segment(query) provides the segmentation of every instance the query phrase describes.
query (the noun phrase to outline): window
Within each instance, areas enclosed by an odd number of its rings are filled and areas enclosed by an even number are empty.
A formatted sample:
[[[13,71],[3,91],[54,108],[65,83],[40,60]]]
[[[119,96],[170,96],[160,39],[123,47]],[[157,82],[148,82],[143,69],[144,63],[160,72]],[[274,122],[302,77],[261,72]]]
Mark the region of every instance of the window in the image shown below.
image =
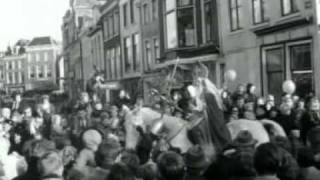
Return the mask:
[[[126,27],[128,22],[127,21],[127,4],[124,4],[123,7],[123,23],[124,27]]]
[[[117,77],[115,78],[120,78],[121,74],[121,64],[120,66],[121,60],[121,50],[120,46],[118,47],[117,48],[117,57],[115,65],[116,63],[116,71]]]
[[[192,1],[190,0],[189,1],[185,0],[182,0],[177,2],[181,2],[181,4],[182,5],[178,6],[177,18],[178,24],[178,28],[179,46],[182,47],[187,47],[195,45],[195,33],[194,12],[194,8],[193,6],[189,6]]]
[[[266,14],[267,10],[266,5],[266,0],[252,0],[253,18],[253,23],[256,24],[262,23],[267,21],[268,19]]]
[[[154,57],[155,61],[153,62],[158,62],[158,61],[160,57],[160,52],[159,41],[156,37],[153,41],[155,42],[153,42],[154,44]]]
[[[21,83],[20,80],[20,76],[19,72],[15,72],[15,83],[17,84]]]
[[[172,48],[176,48],[177,46],[182,47],[187,47],[194,46],[196,42],[196,35],[194,17],[195,16],[194,9],[193,0],[180,0],[176,1],[166,0],[165,14],[166,26],[165,28],[166,32],[166,41],[167,47],[168,49]]]
[[[9,63],[9,68],[7,69],[13,69],[13,62],[9,62],[8,65]]]
[[[44,61],[48,61],[48,52],[44,52]]]
[[[35,54],[36,58],[37,63],[40,59],[40,57],[39,53],[37,53]]]
[[[29,78],[31,79],[35,79],[36,77],[36,67],[34,66],[30,66],[29,69]]]
[[[152,64],[151,60],[152,62],[152,56],[151,52],[152,54],[151,50],[150,43],[149,41],[145,41],[145,45],[146,59],[147,68],[150,69]]]
[[[296,84],[297,89],[296,90],[296,94],[297,94],[302,97],[313,90],[313,86],[312,83],[313,81],[311,55],[311,47],[310,43],[306,43],[308,44],[304,44],[294,45],[289,47],[291,64],[291,74],[292,78],[291,78]]]
[[[113,20],[114,22],[113,15],[112,15],[108,17],[108,25],[109,31],[108,29],[109,33],[109,38],[112,38],[114,35],[114,26],[113,28],[114,23]]]
[[[82,27],[84,22],[84,18],[82,17],[78,17],[78,27],[81,28]]]
[[[104,24],[104,32],[105,40],[109,39],[110,34],[109,36],[108,22],[108,19],[107,16],[104,20],[103,26]]]
[[[110,51],[108,50],[106,50],[106,55],[105,53],[106,59],[106,67],[107,65],[106,70],[107,72],[106,73],[107,79],[110,79],[110,73],[111,69],[110,64]]]
[[[282,89],[281,85],[284,81],[285,76],[284,78],[285,69],[284,64],[285,64],[284,59],[284,54],[283,49],[284,48],[280,47],[278,48],[270,49],[266,51],[266,65],[268,81],[267,82],[268,92],[269,94],[273,94],[278,99],[280,99],[282,93]]]
[[[152,19],[154,20],[158,18],[158,3],[157,5],[158,1],[159,0],[152,0]]]
[[[212,0],[203,0],[203,10],[204,8],[203,15],[203,20],[204,24],[203,27],[204,31],[203,36],[203,43],[205,43],[212,42],[213,40],[214,27],[212,26],[214,25],[213,20],[213,7]]]
[[[130,0],[130,11],[131,23],[134,23],[135,21],[135,11],[134,13],[135,6],[134,8],[135,4],[134,6],[134,0]]]
[[[298,7],[297,0],[281,0],[282,14],[283,16],[298,12]]]
[[[242,29],[243,14],[242,9],[242,0],[229,0],[230,12],[230,13],[231,31],[235,31],[241,29]]]
[[[119,33],[119,12],[115,12],[114,15],[114,32],[117,36]]]
[[[23,79],[22,74],[20,71],[18,77],[19,75],[19,82],[18,80],[19,83],[23,83]]]
[[[47,78],[51,78],[52,76],[52,70],[50,66],[48,67],[46,64],[47,73],[46,71],[46,76]]]
[[[18,69],[21,69],[22,68],[21,63],[21,61],[16,62],[18,63]]]
[[[264,83],[264,92],[275,95],[276,99],[280,99],[282,93],[283,93],[281,85],[286,79],[292,79],[296,84],[296,94],[302,97],[313,91],[313,76],[311,42],[309,41],[299,41],[295,42],[285,43],[269,47],[264,48],[263,62],[264,76],[263,75]]]
[[[28,54],[27,57],[28,58],[27,61],[30,62],[32,57],[31,54]]]
[[[131,62],[131,57],[130,53],[131,49],[131,41],[129,37],[127,38],[125,38],[124,41],[124,51],[125,67],[125,72],[130,72],[132,63]]]
[[[13,84],[14,82],[13,83],[14,79],[13,81],[13,75],[10,71],[8,74],[8,84]]]
[[[113,47],[110,52],[110,63],[111,69],[110,78],[113,79],[114,77],[114,73],[115,75],[114,71],[115,73],[114,65],[115,51]]]
[[[166,24],[166,44],[168,49],[176,48],[178,46],[177,27],[176,13],[175,9],[176,5],[176,1],[168,0],[166,0],[166,12],[165,16]]]
[[[144,24],[146,24],[150,21],[149,18],[149,9],[148,4],[144,4],[143,7],[143,12]]]
[[[44,70],[43,66],[37,66],[37,76],[39,79],[43,79],[44,77]]]
[[[7,84],[10,84],[11,80],[10,82],[10,73],[6,73],[6,80]]]
[[[140,70],[140,65],[139,50],[139,34],[134,34],[132,38],[133,42],[132,44],[133,46],[132,45],[133,59],[133,69],[135,72]]]
[[[15,74],[14,72],[11,73],[12,79],[11,84],[15,84],[16,83]]]

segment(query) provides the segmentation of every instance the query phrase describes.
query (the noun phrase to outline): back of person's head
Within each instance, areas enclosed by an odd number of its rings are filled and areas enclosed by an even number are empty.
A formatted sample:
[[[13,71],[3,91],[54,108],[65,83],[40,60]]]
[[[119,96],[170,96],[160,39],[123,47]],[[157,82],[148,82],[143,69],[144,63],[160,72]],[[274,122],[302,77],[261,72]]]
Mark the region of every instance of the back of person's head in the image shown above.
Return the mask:
[[[254,165],[256,170],[259,175],[275,175],[281,166],[282,155],[281,148],[280,148],[276,145],[272,143],[267,143],[260,145],[256,150],[254,157]]]
[[[117,163],[112,166],[109,174],[106,180],[133,180],[135,179],[135,175],[134,174],[131,170],[126,164],[122,163]]]
[[[105,169],[110,169],[112,165],[113,165],[121,150],[121,146],[119,142],[115,140],[109,138],[109,139],[104,140],[102,144],[99,147],[98,151],[96,155],[96,161],[98,164],[100,166]]]
[[[308,132],[307,136],[308,142],[308,143],[311,147],[310,148],[315,152],[320,153],[320,127],[316,127],[312,129]]]
[[[140,167],[139,167],[137,175],[137,177],[142,179],[145,180],[157,180],[158,176],[158,172],[157,165],[153,163],[148,163],[144,165]]]
[[[144,164],[150,159],[150,155],[152,148],[152,138],[150,134],[146,133],[141,137],[141,139],[137,146],[137,155],[138,155],[140,160],[140,164]]]
[[[24,145],[23,150],[23,154],[26,156],[27,160],[31,158],[31,157],[35,157],[38,158],[51,151],[52,151],[56,150],[56,146],[54,142],[44,139],[40,139],[42,140],[32,140],[28,142],[28,140]]]
[[[254,167],[254,152],[252,151],[240,151],[235,153],[231,156],[232,160],[230,166],[231,164],[231,176],[233,177],[244,178],[255,177],[256,175],[256,171]]]
[[[165,152],[159,156],[157,164],[158,164],[159,171],[162,178],[166,180],[181,180],[184,178],[185,172],[185,163],[181,155],[177,154],[178,153],[167,151],[169,152]]]
[[[135,175],[137,172],[137,170],[140,164],[140,161],[138,156],[135,151],[131,150],[126,150],[121,153],[121,157],[120,161],[128,166]]]
[[[282,157],[281,166],[279,170],[278,171],[277,175],[280,179],[281,180],[296,180],[298,176],[299,170],[300,170],[297,162],[291,154],[284,149],[281,149],[282,153]]]
[[[62,178],[63,172],[64,166],[63,168],[63,163],[61,158],[57,152],[51,151],[53,152],[49,152],[40,157],[38,161],[38,169],[41,177],[44,178]]]
[[[187,152],[185,156],[185,163],[187,171],[188,174],[195,175],[201,175],[205,169],[209,166],[209,163],[206,158],[204,150],[198,145],[191,147]]]
[[[271,140],[272,142],[273,143],[277,145],[285,150],[290,153],[292,152],[292,146],[290,140],[288,138],[281,136],[276,136]]]

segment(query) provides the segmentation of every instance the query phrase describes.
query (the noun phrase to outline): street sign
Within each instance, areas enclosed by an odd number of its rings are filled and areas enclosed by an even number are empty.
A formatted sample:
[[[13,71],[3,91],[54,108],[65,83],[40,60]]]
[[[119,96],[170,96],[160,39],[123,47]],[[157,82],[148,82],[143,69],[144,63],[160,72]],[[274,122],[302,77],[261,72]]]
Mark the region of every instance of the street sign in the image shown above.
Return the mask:
[[[105,89],[115,90],[120,88],[120,86],[118,82],[109,82],[107,83],[102,84],[101,83],[100,88]]]

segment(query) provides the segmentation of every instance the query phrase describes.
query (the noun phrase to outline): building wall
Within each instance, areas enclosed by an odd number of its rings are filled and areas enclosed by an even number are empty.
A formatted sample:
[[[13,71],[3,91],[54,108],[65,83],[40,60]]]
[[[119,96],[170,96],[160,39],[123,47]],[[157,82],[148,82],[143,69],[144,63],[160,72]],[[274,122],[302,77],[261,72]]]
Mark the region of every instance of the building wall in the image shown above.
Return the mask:
[[[24,53],[24,55],[16,55],[8,56],[3,58],[3,73],[4,85],[7,90],[7,91],[11,92],[16,91],[21,91],[21,92],[25,90],[25,86],[26,62],[27,57]]]
[[[163,26],[160,26],[160,20],[158,19],[162,18],[161,13],[162,15],[162,10],[161,6],[163,2],[159,0],[149,1],[151,0],[141,0],[140,6],[140,10],[141,18],[140,16],[141,26],[141,39],[142,53],[144,58],[143,65],[143,71],[149,71],[153,69],[154,69],[154,64],[159,63],[160,55],[162,47],[162,46],[159,44],[163,42],[160,39],[160,28],[163,28]],[[146,11],[143,9],[147,8],[148,10]],[[149,47],[147,47],[147,44],[149,44]]]
[[[244,13],[242,24],[243,28],[235,31],[231,31],[231,26],[229,1],[221,0],[219,2],[219,16],[221,40],[221,63],[225,63],[227,69],[232,69],[236,70],[238,77],[236,82],[228,83],[229,87],[233,89],[240,83],[254,83],[257,87],[258,93],[267,95],[265,81],[263,81],[265,74],[261,71],[266,67],[262,64],[263,52],[263,48],[269,45],[280,44],[284,44],[290,42],[297,42],[301,39],[311,39],[312,48],[314,48],[314,40],[313,42],[315,32],[313,23],[308,21],[313,15],[313,9],[311,1],[307,0],[300,0],[296,1],[298,6],[299,12],[286,16],[282,16],[281,11],[281,1],[275,0],[270,0],[266,1],[269,20],[263,23],[255,25],[253,22],[253,14],[252,1],[242,1],[243,5],[242,13]],[[281,25],[297,21],[299,20],[308,22],[298,26],[292,25],[287,28],[279,29]],[[258,32],[271,29],[273,28],[276,30],[266,33],[258,34]],[[286,72],[286,79],[290,78],[289,72]]]
[[[105,70],[104,58],[103,47],[103,35],[101,29],[98,30],[97,30],[91,35],[90,35],[91,53],[91,58],[93,62],[92,61],[93,66],[99,70],[104,72]]]
[[[82,52],[81,58],[82,64],[81,64],[83,71],[83,75],[84,87],[86,87],[86,83],[88,79],[92,76],[93,72],[93,64],[92,53],[91,38],[86,35],[88,34],[84,34],[80,37],[81,41],[81,54]]]
[[[120,8],[120,18],[121,40],[121,51],[123,56],[122,59],[122,65],[124,74],[124,78],[130,78],[139,77],[141,74],[143,58],[141,51],[141,37],[140,26],[141,28],[140,15],[138,5],[140,2],[140,0],[120,0],[119,4]],[[133,41],[136,41],[137,45],[137,49],[136,64],[134,63],[133,52]],[[126,59],[126,50],[128,46],[128,57]],[[128,45],[127,47],[125,42],[127,39]],[[126,24],[124,20],[125,20],[126,18]],[[126,9],[124,10],[125,5]],[[136,38],[134,37],[136,34]]]

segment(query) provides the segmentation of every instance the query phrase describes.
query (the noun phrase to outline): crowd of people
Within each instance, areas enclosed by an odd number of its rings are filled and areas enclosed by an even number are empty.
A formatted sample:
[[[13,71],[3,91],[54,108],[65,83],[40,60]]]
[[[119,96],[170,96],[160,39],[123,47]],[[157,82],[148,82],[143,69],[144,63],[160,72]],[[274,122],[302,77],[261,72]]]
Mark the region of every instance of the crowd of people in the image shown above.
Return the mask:
[[[204,150],[197,142],[185,153],[168,146],[163,139],[152,134],[143,132],[142,128],[136,127],[142,138],[135,149],[125,149],[126,136],[124,105],[132,109],[137,106],[143,106],[143,99],[138,97],[133,104],[129,104],[128,96],[124,95],[115,104],[103,103],[96,94],[81,93],[77,101],[58,109],[50,101],[50,97],[45,95],[33,106],[23,103],[23,97],[19,94],[15,94],[13,103],[9,105],[2,105],[0,115],[0,180],[95,180],[205,180],[315,180],[320,178],[320,107],[319,99],[311,94],[303,98],[290,94],[284,94],[279,100],[270,94],[266,98],[257,96],[253,84],[244,85],[240,84],[235,92],[222,91],[221,97],[224,113],[225,124],[242,119],[257,121],[268,119],[280,124],[288,136],[278,136],[272,126],[265,127],[270,137],[270,143],[257,144],[255,137],[247,130],[240,131],[237,136],[217,151],[214,160],[207,160]],[[177,91],[172,94],[173,98],[170,102],[161,96],[157,96],[158,101],[151,106],[164,114],[175,116],[187,121],[193,112],[192,101]]]

